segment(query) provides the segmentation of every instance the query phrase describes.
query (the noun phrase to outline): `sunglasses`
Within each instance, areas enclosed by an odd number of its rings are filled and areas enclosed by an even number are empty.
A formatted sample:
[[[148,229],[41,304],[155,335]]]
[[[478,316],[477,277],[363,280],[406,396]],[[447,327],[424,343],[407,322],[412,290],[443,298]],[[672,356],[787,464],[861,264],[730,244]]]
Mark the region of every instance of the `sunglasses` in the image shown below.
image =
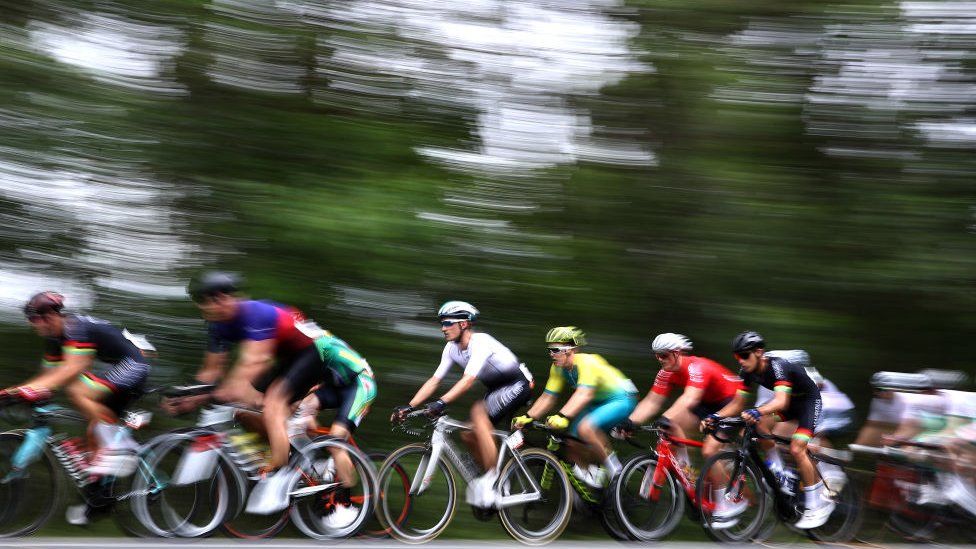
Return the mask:
[[[753,353],[755,351],[746,351],[744,352],[738,352],[734,353],[735,357],[741,360],[745,360],[749,358]]]
[[[449,327],[464,321],[465,320],[443,320],[439,322],[442,327]]]
[[[572,349],[572,347],[548,347],[547,350],[550,356],[554,356],[560,354],[565,353]]]
[[[670,355],[670,353],[655,353],[655,357],[659,360],[666,360]]]

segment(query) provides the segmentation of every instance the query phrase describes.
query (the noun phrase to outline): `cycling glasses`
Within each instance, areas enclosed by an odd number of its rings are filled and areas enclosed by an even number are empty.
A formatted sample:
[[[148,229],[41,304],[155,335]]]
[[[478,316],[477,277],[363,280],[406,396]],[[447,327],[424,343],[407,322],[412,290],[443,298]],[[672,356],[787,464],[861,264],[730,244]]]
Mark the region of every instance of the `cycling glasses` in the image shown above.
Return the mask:
[[[736,352],[735,351],[734,355],[737,359],[744,360],[748,359],[752,354],[753,354],[754,350],[748,350],[750,351]]]
[[[558,347],[552,346],[546,348],[550,356],[553,356],[564,353],[574,348],[570,346],[564,346]]]
[[[465,319],[449,319],[445,320],[441,320],[440,323],[442,327],[449,327],[455,324],[466,321]]]

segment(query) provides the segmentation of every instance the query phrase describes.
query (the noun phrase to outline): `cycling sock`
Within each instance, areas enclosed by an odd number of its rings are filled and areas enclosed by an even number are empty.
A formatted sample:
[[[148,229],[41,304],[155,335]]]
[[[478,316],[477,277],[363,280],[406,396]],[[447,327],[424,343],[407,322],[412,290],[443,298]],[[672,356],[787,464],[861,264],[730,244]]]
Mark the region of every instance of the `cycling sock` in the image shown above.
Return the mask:
[[[821,493],[823,486],[823,482],[818,482],[811,486],[806,486],[803,488],[804,496],[804,501],[806,509],[811,510],[820,508],[825,504]]]
[[[614,453],[610,453],[604,462],[604,465],[612,477],[617,475],[622,469],[622,465],[619,460],[615,452]]]

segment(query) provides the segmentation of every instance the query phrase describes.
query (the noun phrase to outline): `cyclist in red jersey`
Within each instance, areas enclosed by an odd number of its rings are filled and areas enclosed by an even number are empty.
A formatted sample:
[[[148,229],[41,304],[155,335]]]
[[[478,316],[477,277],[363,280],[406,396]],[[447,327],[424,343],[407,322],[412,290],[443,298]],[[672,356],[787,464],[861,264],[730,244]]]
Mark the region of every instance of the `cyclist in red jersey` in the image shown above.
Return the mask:
[[[743,398],[738,391],[743,388],[742,379],[715,361],[689,354],[693,347],[692,342],[684,335],[673,333],[662,333],[652,341],[652,348],[661,368],[650,391],[620,427],[622,431],[633,431],[636,424],[644,423],[659,412],[673,387],[684,387],[682,394],[662,415],[671,421],[675,436],[684,438],[686,430],[695,429],[706,417],[730,414],[742,407]],[[720,449],[721,443],[709,435],[703,442],[702,454],[706,459]],[[679,446],[676,453],[686,467],[690,464],[686,447]]]

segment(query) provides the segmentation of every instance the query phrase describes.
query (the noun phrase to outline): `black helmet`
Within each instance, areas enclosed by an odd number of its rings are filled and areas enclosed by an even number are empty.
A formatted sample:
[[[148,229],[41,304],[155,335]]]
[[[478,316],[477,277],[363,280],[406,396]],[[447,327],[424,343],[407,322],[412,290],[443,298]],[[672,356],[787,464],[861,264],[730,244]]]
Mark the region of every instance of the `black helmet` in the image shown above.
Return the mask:
[[[24,312],[28,319],[32,318],[52,312],[59,313],[64,309],[64,300],[63,296],[55,292],[49,291],[44,291],[35,295],[28,300],[24,307]]]
[[[220,294],[233,294],[239,292],[243,284],[241,277],[235,273],[214,271],[209,271],[192,280],[188,286],[188,292],[194,302],[200,302],[205,298]]]
[[[734,353],[744,353],[759,348],[765,348],[765,342],[763,338],[758,332],[752,331],[746,331],[736,336],[732,343],[732,349]]]

